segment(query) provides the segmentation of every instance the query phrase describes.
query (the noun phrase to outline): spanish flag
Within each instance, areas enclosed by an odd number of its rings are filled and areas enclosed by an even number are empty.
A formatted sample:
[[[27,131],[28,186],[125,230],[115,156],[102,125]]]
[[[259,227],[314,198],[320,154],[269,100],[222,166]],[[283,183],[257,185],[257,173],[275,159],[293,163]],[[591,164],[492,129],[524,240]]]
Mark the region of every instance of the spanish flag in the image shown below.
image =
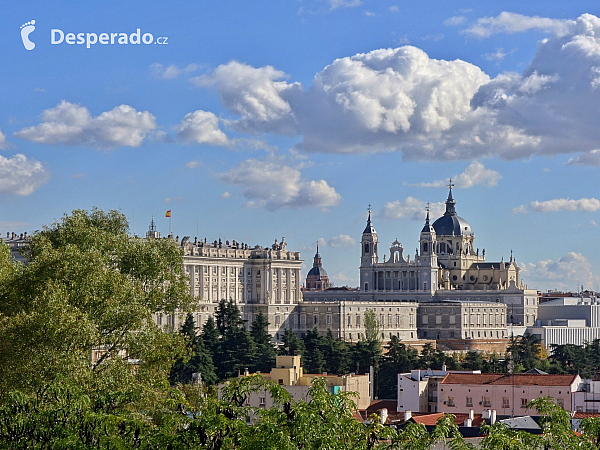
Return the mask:
[[[171,210],[169,210],[165,213],[165,217],[171,217]]]

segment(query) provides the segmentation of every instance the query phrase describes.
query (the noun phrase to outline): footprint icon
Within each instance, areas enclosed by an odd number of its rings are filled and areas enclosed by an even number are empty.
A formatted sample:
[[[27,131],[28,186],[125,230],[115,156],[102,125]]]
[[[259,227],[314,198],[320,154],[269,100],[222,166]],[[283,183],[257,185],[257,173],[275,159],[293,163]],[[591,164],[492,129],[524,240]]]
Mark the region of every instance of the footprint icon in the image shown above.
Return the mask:
[[[29,40],[29,34],[35,30],[35,20],[31,20],[31,21],[26,23],[21,26],[21,35],[24,47],[28,50],[31,50],[35,48],[35,44]]]

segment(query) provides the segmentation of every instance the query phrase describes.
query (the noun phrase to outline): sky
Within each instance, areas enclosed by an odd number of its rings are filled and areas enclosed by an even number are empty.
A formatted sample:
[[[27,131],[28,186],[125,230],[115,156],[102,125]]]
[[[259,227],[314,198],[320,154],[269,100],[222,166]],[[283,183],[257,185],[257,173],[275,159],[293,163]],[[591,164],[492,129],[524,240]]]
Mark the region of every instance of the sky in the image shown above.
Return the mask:
[[[169,234],[169,211],[174,235],[238,241],[266,246],[284,237],[290,250],[302,251],[304,274],[311,267],[317,241],[324,266],[334,284],[357,286],[361,236],[369,203],[380,242],[380,259],[396,238],[413,255],[429,201],[434,219],[442,213],[449,178],[453,179],[457,213],[469,222],[489,262],[509,258],[512,249],[527,287],[548,290],[596,289],[600,283],[600,6],[597,1],[438,1],[356,0],[222,1],[106,1],[13,2],[3,6],[0,22],[3,43],[0,56],[0,233],[38,230],[75,209],[118,209],[128,217],[132,233],[144,235],[152,216],[163,235]]]

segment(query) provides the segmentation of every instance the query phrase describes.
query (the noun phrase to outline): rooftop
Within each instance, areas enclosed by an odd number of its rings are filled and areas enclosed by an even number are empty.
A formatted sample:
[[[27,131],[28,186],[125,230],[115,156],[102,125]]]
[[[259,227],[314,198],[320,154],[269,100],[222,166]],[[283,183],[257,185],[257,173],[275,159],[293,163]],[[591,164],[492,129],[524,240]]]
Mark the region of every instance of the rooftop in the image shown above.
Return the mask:
[[[560,375],[550,374],[546,375],[534,374],[471,374],[449,373],[441,383],[444,384],[466,384],[495,385],[540,386],[571,386],[575,381],[578,375]]]

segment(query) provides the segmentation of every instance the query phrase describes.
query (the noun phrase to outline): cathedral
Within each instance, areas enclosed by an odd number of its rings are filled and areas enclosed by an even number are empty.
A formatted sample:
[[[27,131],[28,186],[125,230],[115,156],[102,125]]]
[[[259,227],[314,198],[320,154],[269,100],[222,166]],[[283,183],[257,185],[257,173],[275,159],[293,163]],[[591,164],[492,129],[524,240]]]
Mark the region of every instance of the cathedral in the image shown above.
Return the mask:
[[[322,262],[318,247],[303,288],[300,276],[302,261],[300,253],[288,250],[284,237],[268,246],[253,246],[235,241],[212,241],[169,236],[181,246],[184,257],[183,270],[199,308],[194,315],[198,328],[214,313],[221,299],[233,300],[240,309],[245,323],[249,325],[259,312],[267,316],[269,323],[268,332],[279,342],[287,328],[303,338],[313,328],[324,334],[331,330],[336,337],[352,342],[359,340],[365,333],[365,311],[375,311],[383,341],[395,336],[404,341],[423,339],[504,339],[509,336],[508,326],[533,326],[537,313],[537,291],[527,289],[520,278],[520,270],[511,253],[510,261],[486,262],[484,250],[476,249],[474,232],[468,222],[458,215],[451,182],[444,214],[432,222],[428,208],[414,255],[409,254],[397,239],[392,242],[387,253],[380,256],[379,239],[370,212],[360,242],[359,287],[332,287]],[[177,329],[184,318],[180,312],[164,316],[158,314],[155,318],[158,324]],[[161,238],[152,221],[146,239]]]

